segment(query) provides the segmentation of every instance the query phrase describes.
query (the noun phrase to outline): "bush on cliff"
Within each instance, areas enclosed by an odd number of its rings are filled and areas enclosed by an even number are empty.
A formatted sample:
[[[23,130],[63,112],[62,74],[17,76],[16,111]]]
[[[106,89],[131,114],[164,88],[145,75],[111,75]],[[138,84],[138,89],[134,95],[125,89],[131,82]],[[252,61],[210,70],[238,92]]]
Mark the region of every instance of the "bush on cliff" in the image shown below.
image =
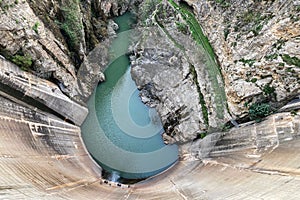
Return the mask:
[[[59,24],[64,33],[68,39],[67,42],[72,51],[78,49],[78,45],[79,45],[82,34],[83,25],[82,25],[79,6],[79,1],[77,0],[69,0],[71,1],[67,1],[66,6],[65,4],[62,8],[64,20],[60,23]]]
[[[249,116],[251,120],[254,120],[259,121],[263,118],[269,115],[273,112],[271,105],[270,105],[266,103],[253,103],[249,108]]]
[[[11,59],[12,62],[21,67],[22,70],[27,71],[32,67],[33,61],[32,63],[32,58],[28,55],[14,55]]]

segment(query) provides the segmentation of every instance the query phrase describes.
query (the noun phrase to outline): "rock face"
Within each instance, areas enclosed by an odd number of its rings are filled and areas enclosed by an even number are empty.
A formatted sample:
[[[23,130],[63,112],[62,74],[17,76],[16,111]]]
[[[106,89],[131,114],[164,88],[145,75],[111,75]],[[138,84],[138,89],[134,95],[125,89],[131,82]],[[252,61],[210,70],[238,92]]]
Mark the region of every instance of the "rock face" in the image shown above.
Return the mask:
[[[41,109],[47,108],[47,112],[54,112],[64,118],[71,121],[77,125],[81,125],[85,119],[88,113],[87,108],[74,102],[67,97],[60,91],[59,87],[54,84],[50,82],[23,71],[13,64],[0,57],[0,64],[1,68],[0,75],[0,91],[10,95],[14,97],[19,100]]]
[[[0,41],[1,53],[6,57],[12,57],[15,55],[27,56],[29,61],[34,63],[33,68],[38,75],[43,78],[54,78],[63,83],[66,89],[66,92],[74,94],[73,96],[78,93],[78,89],[76,85],[76,74],[74,66],[69,56],[68,55],[69,53],[66,47],[58,40],[54,36],[51,31],[49,31],[35,14],[26,1],[16,4],[12,1],[3,1],[1,4],[1,26],[0,31],[1,37]]]
[[[212,132],[224,128],[226,122],[247,117],[249,110],[249,106],[262,103],[267,104],[274,110],[282,106],[292,99],[298,97],[300,90],[300,70],[299,39],[300,35],[299,2],[288,1],[288,3],[269,1],[242,2],[238,1],[223,1],[218,3],[214,1],[189,1],[185,4],[181,2],[180,6],[186,7],[190,6],[188,10],[194,13],[204,32],[213,47],[219,65],[218,69],[212,70],[204,49],[197,44],[194,32],[196,28],[189,25],[195,22],[186,20],[169,1],[157,2],[154,10],[148,9],[148,18],[140,17],[140,24],[147,27],[138,44],[133,48],[134,55],[132,59],[133,66],[132,75],[137,84],[142,90],[141,96],[144,101],[158,109],[166,129],[165,139],[169,142],[185,142],[193,140],[200,134],[207,131]],[[220,100],[220,92],[226,94],[225,102]],[[145,2],[140,6],[146,8],[149,3]],[[222,76],[216,75],[219,69]],[[220,109],[220,104],[223,104],[223,109]]]
[[[151,107],[154,107],[158,110],[164,125],[165,130],[171,138],[166,137],[169,141],[173,138],[175,141],[186,142],[197,136],[200,132],[205,130],[206,126],[205,122],[201,113],[201,105],[199,105],[199,95],[197,91],[197,86],[194,84],[192,75],[190,71],[190,65],[187,61],[187,57],[185,57],[183,52],[174,45],[168,38],[164,36],[162,31],[153,27],[147,30],[143,29],[143,35],[145,39],[139,43],[139,45],[135,47],[135,57],[132,57],[132,77],[140,89],[142,89],[142,100]]]
[[[224,124],[231,119],[227,109],[226,102],[218,99],[224,92],[224,85],[222,81],[222,77],[211,66],[211,57],[202,46],[198,45],[188,33],[186,22],[175,13],[172,7],[165,2],[161,4],[153,15],[151,24],[146,28],[139,30],[142,34],[140,41],[133,48],[134,55],[131,57],[132,61],[132,76],[138,86],[142,90],[141,94],[142,100],[151,106],[156,107],[162,119],[166,132],[164,136],[165,141],[169,143],[185,143],[193,140],[203,133],[210,131],[221,129]],[[169,16],[163,16],[162,12],[167,12]],[[173,22],[178,20],[177,24]]]
[[[193,8],[218,57],[225,83],[229,110],[233,116],[239,117],[247,114],[247,107],[244,106],[245,103],[250,104],[254,102],[267,101],[276,107],[279,107],[287,101],[299,94],[300,90],[300,66],[299,62],[300,54],[300,44],[299,40],[300,34],[300,22],[299,1],[289,1],[285,2],[277,1],[242,1],[223,1],[219,4],[214,1],[187,1]]]
[[[101,71],[107,64],[107,47],[110,43],[107,39],[107,18],[112,17],[123,13],[128,9],[129,1],[124,1],[120,2],[116,1],[85,1],[81,3],[75,0],[61,1],[21,1],[5,0],[0,3],[1,15],[0,24],[0,51],[1,55],[21,66],[24,70],[28,70],[38,76],[52,81],[59,85],[63,92],[74,100],[81,102],[85,101],[91,93],[98,82],[104,80],[104,76]],[[95,62],[94,57],[99,58],[99,62]],[[95,46],[97,50],[89,53]],[[89,75],[85,74],[89,70]]]

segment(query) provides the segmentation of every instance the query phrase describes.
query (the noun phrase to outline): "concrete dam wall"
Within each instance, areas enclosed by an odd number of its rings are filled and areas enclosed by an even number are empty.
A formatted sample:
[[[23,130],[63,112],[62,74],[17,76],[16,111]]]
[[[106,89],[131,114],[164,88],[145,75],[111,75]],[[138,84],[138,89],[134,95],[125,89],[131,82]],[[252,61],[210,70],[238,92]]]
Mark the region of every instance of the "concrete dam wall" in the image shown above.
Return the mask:
[[[110,199],[172,199],[176,200],[185,199],[298,199],[300,195],[300,155],[298,151],[300,146],[300,112],[282,112],[269,116],[265,121],[234,128],[226,132],[211,134],[203,140],[182,146],[180,159],[176,165],[168,171],[139,183],[130,186],[105,181],[101,177],[101,169],[91,158],[82,142],[80,126],[87,113],[86,108],[70,100],[64,94],[51,95],[51,92],[60,91],[57,87],[44,80],[17,70],[15,66],[1,58],[0,112],[0,199]],[[44,106],[37,107],[29,102],[26,98],[35,98]],[[61,105],[58,110],[56,105]]]

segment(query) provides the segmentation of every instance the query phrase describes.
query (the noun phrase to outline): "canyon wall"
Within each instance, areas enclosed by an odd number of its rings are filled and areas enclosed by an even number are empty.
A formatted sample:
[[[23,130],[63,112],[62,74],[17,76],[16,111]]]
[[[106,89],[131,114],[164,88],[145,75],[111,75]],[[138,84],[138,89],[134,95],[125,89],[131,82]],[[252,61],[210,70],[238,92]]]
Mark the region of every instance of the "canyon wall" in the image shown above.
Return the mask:
[[[299,1],[196,1],[183,1],[175,2],[170,0],[161,2],[157,1],[154,9],[148,11],[149,18],[140,18],[140,27],[136,30],[141,32],[141,38],[138,43],[132,46],[132,76],[138,86],[142,91],[142,100],[150,106],[156,107],[162,118],[166,131],[165,138],[167,142],[185,143],[199,137],[204,134],[223,130],[231,126],[251,120],[257,120],[275,111],[293,99],[299,99],[300,83],[300,50],[299,40],[300,34]],[[266,109],[266,114],[258,113],[261,109]],[[150,3],[144,1],[144,8]]]
[[[195,199],[297,199],[300,195],[298,188],[300,182],[299,173],[299,136],[300,132],[299,91],[299,1],[293,1],[172,1],[47,1],[1,0],[0,5],[0,102],[0,199]],[[132,76],[141,91],[141,98],[148,105],[156,108],[161,116],[165,130],[164,138],[166,143],[176,143],[180,145],[180,158],[176,165],[168,171],[144,181],[130,186],[106,181],[101,178],[102,169],[91,159],[81,139],[80,126],[88,112],[85,103],[99,81],[106,80],[102,72],[108,62],[110,37],[114,37],[113,23],[109,19],[125,12],[129,8],[138,15],[138,24],[135,30],[139,40],[132,45],[129,51],[132,64]],[[271,109],[260,115],[253,105]],[[211,45],[207,46],[206,35]]]

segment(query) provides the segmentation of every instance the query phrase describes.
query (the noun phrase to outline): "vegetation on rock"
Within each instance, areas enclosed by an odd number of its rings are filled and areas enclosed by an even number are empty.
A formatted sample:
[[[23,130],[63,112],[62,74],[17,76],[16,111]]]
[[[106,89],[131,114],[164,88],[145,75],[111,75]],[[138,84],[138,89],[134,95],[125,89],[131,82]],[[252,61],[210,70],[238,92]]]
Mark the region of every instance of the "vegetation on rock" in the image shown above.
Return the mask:
[[[177,22],[176,21],[176,26],[179,31],[185,34],[189,33],[188,32],[188,27],[185,23]]]
[[[231,6],[231,3],[229,1],[225,0],[214,0],[217,4],[223,8],[226,8]]]
[[[207,61],[205,65],[207,67],[207,71],[211,81],[211,84],[215,93],[215,100],[217,116],[221,120],[224,116],[224,110],[227,109],[227,102],[225,92],[223,87],[220,87],[220,84],[218,80],[218,77],[222,79],[222,75],[219,67],[216,61],[214,50],[210,44],[208,39],[204,34],[201,27],[198,22],[193,13],[190,11],[184,6],[177,5],[173,0],[169,0],[170,3],[178,13],[180,13],[182,17],[186,22],[189,27],[192,36],[197,43],[204,48]]]
[[[194,66],[192,65],[190,65],[190,73],[192,74],[192,78],[197,88],[197,91],[199,95],[199,102],[201,106],[202,113],[204,120],[204,121],[208,126],[209,124],[208,111],[205,100],[204,101],[204,97],[201,91],[201,89],[198,81],[197,74],[197,73]]]
[[[75,50],[78,49],[78,44],[80,43],[80,39],[82,36],[82,32],[83,26],[81,20],[79,5],[79,0],[70,0],[67,4],[62,7],[62,10],[64,14],[64,19],[60,25],[61,28],[68,39],[67,42],[71,49],[71,50]]]
[[[254,120],[259,121],[263,118],[269,115],[273,112],[273,110],[270,104],[264,103],[253,103],[249,108],[249,116],[251,120]]]
[[[300,59],[296,57],[291,57],[291,56],[287,54],[283,54],[282,57],[283,61],[287,64],[290,65],[294,65],[298,67],[300,67]]]
[[[38,31],[39,23],[37,22],[33,25],[32,30],[34,30],[37,35],[38,33]]]
[[[32,59],[29,55],[14,55],[11,59],[12,62],[19,66],[20,66],[21,69],[25,71],[28,71],[32,65],[33,64]]]

